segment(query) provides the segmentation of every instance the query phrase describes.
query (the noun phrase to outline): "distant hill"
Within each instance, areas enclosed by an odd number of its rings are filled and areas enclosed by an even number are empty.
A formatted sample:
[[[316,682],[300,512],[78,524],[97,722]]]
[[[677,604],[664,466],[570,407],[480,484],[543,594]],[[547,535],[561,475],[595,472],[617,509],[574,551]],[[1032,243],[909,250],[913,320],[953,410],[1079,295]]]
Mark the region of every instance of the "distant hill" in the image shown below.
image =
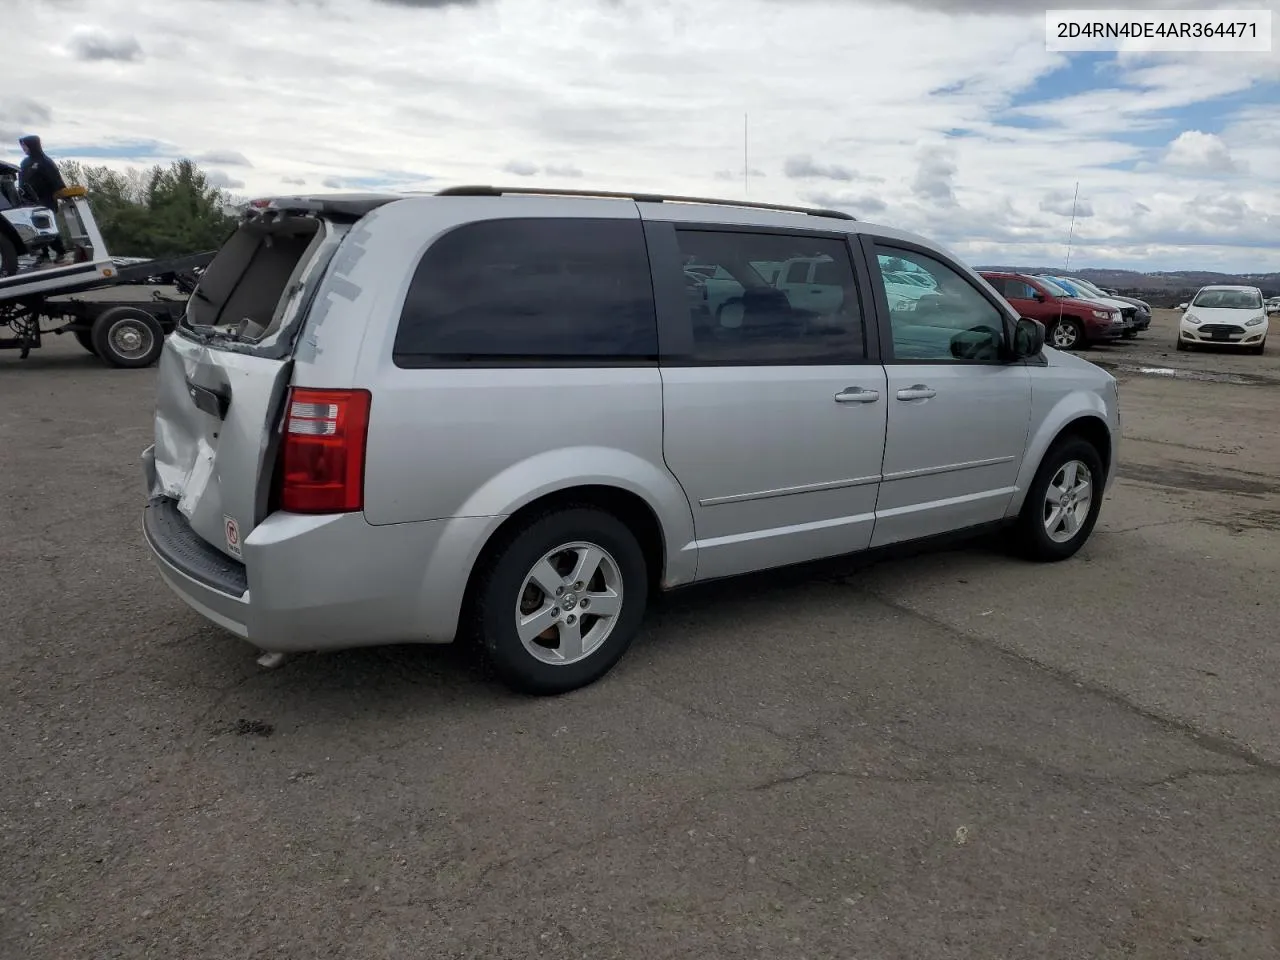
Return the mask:
[[[1203,286],[1214,284],[1243,284],[1260,287],[1265,296],[1280,296],[1280,272],[1257,274],[1230,274],[1207,271],[1181,271],[1142,273],[1137,271],[1106,269],[1072,269],[1066,275],[1080,277],[1109,290],[1114,290],[1123,296],[1133,296],[1147,300],[1154,306],[1174,306]],[[992,265],[977,268],[1031,274],[1063,274],[1061,267],[1023,267],[1003,265]]]

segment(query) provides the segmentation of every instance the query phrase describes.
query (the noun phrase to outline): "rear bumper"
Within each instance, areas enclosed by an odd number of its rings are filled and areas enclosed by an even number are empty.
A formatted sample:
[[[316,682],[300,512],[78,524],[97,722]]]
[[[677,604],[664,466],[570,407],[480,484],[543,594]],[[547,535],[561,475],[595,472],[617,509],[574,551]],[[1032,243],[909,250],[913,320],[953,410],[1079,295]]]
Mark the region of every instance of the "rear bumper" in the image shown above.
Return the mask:
[[[196,535],[177,508],[176,501],[166,498],[154,498],[144,508],[143,525],[144,538],[165,582],[190,605],[212,621],[241,637],[248,637],[248,582],[244,565],[222,554]]]
[[[144,508],[143,535],[164,581],[186,603],[208,619],[263,650],[306,651],[407,642],[442,643],[454,639],[466,583],[479,549],[502,518],[469,518],[373,526],[360,514],[313,516],[278,513],[261,522],[243,542],[243,565],[222,554],[193,532],[171,498],[155,498]]]

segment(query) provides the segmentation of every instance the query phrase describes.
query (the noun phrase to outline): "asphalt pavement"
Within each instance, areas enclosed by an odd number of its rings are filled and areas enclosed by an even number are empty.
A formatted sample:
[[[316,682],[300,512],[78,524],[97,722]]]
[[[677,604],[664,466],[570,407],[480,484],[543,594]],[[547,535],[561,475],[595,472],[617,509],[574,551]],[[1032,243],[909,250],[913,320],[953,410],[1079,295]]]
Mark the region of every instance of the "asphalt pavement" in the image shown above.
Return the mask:
[[[658,603],[634,649],[603,683],[556,700],[512,696],[465,649],[406,647],[301,657],[272,672],[257,668],[251,650],[187,610],[158,580],[140,544],[141,450],[149,441],[154,371],[109,371],[65,337],[26,360],[0,355],[0,957],[81,960],[157,958],[820,958],[1262,958],[1280,952],[1280,341],[1263,358],[1172,351],[1172,314],[1162,313],[1150,335],[1088,354],[1122,377],[1123,468],[1093,539],[1072,562],[1042,567],[1012,559],[990,540],[879,563],[821,565],[678,594]]]

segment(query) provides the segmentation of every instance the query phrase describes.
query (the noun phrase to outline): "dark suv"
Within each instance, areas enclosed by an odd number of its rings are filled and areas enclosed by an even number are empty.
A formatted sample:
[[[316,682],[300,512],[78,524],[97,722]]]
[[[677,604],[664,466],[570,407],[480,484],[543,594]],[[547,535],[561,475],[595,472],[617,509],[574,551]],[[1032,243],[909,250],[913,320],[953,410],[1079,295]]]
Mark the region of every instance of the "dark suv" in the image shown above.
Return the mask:
[[[1127,325],[1120,312],[1109,305],[1091,300],[1074,297],[1066,289],[1047,279],[1023,274],[981,270],[979,274],[1023,316],[1040,321],[1046,327],[1046,341],[1056,348],[1066,350],[1086,348],[1094,343],[1112,341],[1124,336]]]

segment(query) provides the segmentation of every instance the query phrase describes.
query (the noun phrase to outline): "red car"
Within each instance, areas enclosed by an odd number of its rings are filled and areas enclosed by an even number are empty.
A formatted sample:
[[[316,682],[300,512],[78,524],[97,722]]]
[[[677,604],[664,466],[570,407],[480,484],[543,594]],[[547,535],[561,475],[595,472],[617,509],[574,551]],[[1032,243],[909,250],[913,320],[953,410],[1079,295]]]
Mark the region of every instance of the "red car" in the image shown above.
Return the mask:
[[[1065,289],[1044,278],[1015,273],[980,271],[981,275],[1023,316],[1040,321],[1046,329],[1046,342],[1056,348],[1066,350],[1086,348],[1095,343],[1119,339],[1125,331],[1125,322],[1120,312],[1109,305],[1071,296]]]

